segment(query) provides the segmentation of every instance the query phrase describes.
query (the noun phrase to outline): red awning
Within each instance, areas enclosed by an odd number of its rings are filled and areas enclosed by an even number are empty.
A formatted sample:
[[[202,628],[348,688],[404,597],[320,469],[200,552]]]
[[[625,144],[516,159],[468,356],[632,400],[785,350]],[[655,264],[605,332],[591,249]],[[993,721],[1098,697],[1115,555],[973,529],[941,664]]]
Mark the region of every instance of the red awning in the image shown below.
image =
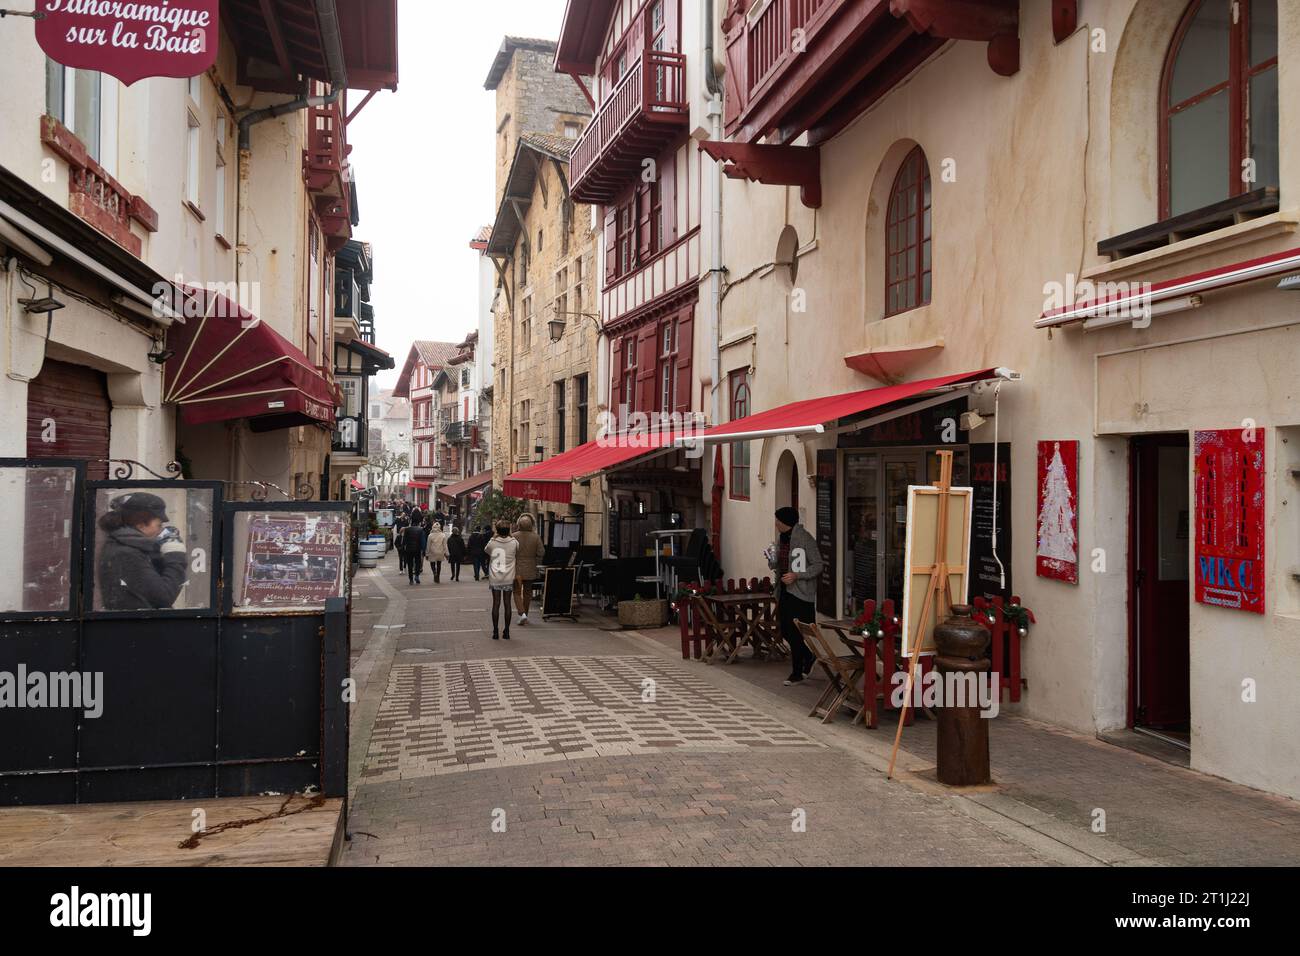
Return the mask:
[[[531,500],[572,503],[572,481],[586,478],[654,452],[673,447],[679,437],[677,433],[649,431],[644,433],[606,437],[592,441],[507,477],[504,482],[503,490],[506,495]]]
[[[438,490],[438,495],[452,499],[469,492],[474,491],[492,483],[492,470],[487,471],[447,486]]]
[[[1131,280],[1112,284],[1116,291],[1069,306],[1044,312],[1035,323],[1036,328],[1056,327],[1079,322],[1085,322],[1085,329],[1117,324],[1111,317],[1117,317],[1126,322],[1143,315],[1194,307],[1199,301],[1191,301],[1201,293],[1214,291],[1253,281],[1282,275],[1300,269],[1300,247],[1164,281],[1147,284]],[[1098,280],[1098,285],[1105,286],[1105,280]]]
[[[361,491],[365,490],[365,485],[355,479],[350,480],[350,485],[353,490]]]
[[[170,326],[166,347],[175,354],[166,362],[164,376],[164,401],[180,405],[184,422],[192,424],[247,418],[259,430],[315,423],[334,426],[337,391],[301,351],[272,328],[222,295],[191,288],[186,291],[204,304],[204,316]]]
[[[702,436],[707,443],[745,441],[779,435],[820,434],[840,419],[859,414],[938,389],[967,384],[998,377],[997,369],[986,369],[920,381],[795,402],[711,428]]]
[[[431,483],[427,482],[408,481],[407,486],[409,489],[426,490],[431,489]]]

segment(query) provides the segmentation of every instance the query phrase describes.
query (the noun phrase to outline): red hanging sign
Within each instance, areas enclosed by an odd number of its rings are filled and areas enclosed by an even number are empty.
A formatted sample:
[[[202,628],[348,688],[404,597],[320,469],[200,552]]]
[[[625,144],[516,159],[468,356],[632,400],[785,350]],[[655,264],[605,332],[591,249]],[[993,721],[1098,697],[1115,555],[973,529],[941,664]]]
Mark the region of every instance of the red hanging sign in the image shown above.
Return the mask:
[[[1196,538],[1195,545],[1195,596],[1197,602],[1261,614],[1265,613],[1265,478],[1264,428],[1252,428],[1196,432],[1194,445]]]
[[[1038,446],[1038,508],[1036,570],[1037,576],[1078,584],[1078,468],[1079,442],[1074,440],[1063,441],[1039,441]]]
[[[201,75],[215,63],[219,43],[218,20],[219,0],[39,0],[36,10],[44,16],[36,22],[36,40],[48,57],[65,66],[108,73],[128,85],[151,76],[185,78]]]

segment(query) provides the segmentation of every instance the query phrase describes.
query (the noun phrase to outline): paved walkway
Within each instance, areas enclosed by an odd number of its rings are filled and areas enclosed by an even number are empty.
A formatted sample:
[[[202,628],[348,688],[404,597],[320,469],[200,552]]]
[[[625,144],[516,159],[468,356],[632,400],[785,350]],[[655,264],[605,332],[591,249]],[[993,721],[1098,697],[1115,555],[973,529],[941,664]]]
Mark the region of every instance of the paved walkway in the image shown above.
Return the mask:
[[[826,726],[805,716],[822,682],[784,689],[782,666],[748,660],[726,667],[681,661],[674,631],[623,632],[601,614],[512,628],[512,641],[491,641],[488,590],[465,569],[461,583],[408,585],[391,555],[377,571],[362,571],[357,581],[353,623],[353,670],[360,692],[353,714],[351,841],[343,855],[345,865],[590,865],[594,864],[1023,865],[1295,864],[1300,861],[1300,806],[1107,744],[1006,715],[991,724],[996,786],[957,793],[934,782],[933,725],[922,719],[906,731],[895,781],[884,779],[893,729],[869,731],[841,720]],[[1106,833],[1092,832],[1096,809],[1106,810]]]

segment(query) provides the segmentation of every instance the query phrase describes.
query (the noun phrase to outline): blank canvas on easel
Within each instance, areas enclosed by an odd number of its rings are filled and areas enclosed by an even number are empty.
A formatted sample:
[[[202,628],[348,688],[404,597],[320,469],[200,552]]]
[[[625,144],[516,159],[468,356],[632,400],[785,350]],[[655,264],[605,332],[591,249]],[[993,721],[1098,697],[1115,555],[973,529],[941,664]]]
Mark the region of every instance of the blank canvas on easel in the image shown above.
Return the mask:
[[[934,486],[909,486],[908,493],[902,628],[902,656],[908,657],[920,622],[933,568],[941,559],[935,552],[939,519],[940,489]],[[949,578],[953,603],[966,603],[968,593],[970,538],[973,507],[973,488],[952,487],[947,494],[948,511],[947,555],[943,558],[949,567]],[[945,608],[933,609],[926,619],[925,631],[919,644],[927,653],[933,653],[932,635],[936,623],[943,623]]]

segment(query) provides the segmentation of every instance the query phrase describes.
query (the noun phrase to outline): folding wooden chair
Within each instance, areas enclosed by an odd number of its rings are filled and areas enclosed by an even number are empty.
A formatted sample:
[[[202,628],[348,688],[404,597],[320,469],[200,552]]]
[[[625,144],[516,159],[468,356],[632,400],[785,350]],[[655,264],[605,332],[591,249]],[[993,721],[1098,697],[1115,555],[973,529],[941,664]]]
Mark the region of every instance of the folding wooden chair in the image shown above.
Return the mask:
[[[830,723],[839,708],[844,707],[854,713],[854,723],[866,712],[866,702],[859,685],[864,673],[864,659],[858,654],[837,655],[817,624],[795,621],[796,626],[828,678],[828,686],[810,711],[808,716],[822,716],[822,723]]]
[[[702,659],[710,665],[719,647],[725,649],[728,662],[738,652],[737,639],[738,624],[732,620],[722,621],[714,613],[709,603],[703,596],[695,595],[691,599],[706,628],[706,634],[713,635],[706,638]]]

